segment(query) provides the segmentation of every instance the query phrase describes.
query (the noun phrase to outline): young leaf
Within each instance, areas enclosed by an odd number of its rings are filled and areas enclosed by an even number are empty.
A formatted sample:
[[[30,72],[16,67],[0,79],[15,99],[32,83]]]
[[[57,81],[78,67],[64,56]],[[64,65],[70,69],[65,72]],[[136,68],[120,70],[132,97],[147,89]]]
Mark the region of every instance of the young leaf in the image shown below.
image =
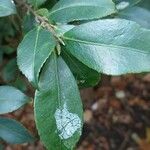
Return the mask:
[[[11,112],[19,108],[25,104],[30,101],[30,98],[28,97],[23,93],[17,89],[13,87],[9,86],[0,86],[0,114],[2,114],[6,113]]]
[[[28,131],[25,127],[18,122],[12,119],[2,118],[0,118],[0,138],[1,138],[7,142],[11,144],[20,144],[28,142],[32,142],[34,139],[33,137]]]
[[[76,82],[72,74],[67,66],[61,57],[57,59],[55,55],[53,53],[47,61],[42,71],[39,85],[40,89],[40,91],[36,91],[34,109],[35,107],[35,116],[37,128],[41,139],[47,148],[49,150],[69,150],[73,148],[78,140],[81,134],[82,126],[82,112],[83,114],[81,100],[79,94],[78,88],[76,84]]]
[[[64,38],[66,46],[66,50],[81,61],[83,63],[89,67],[106,74],[117,75],[128,73],[135,73],[144,72],[150,71],[150,30],[145,29],[140,27],[139,25],[134,22],[122,19],[107,19],[103,20],[95,21],[88,23],[76,27],[64,34]]]
[[[121,18],[122,18],[134,21],[141,25],[142,26],[146,28],[149,28],[150,30],[150,11],[149,11],[146,9],[138,7],[135,6],[135,7],[128,8],[124,10],[119,12],[118,16]]]
[[[44,63],[54,49],[56,44],[55,40],[52,34],[48,31],[47,30],[40,27],[37,27],[31,31],[25,36],[23,40],[20,44],[18,48],[18,55],[17,60],[19,68],[25,75],[29,80],[31,82],[37,87],[38,81],[39,73]]]
[[[61,52],[63,58],[69,67],[71,71],[74,75],[74,76],[78,83],[78,85],[80,88],[84,88],[93,86],[97,84],[100,80],[100,74],[94,70],[89,68],[85,65],[82,63],[77,59],[68,53],[64,50],[63,49],[62,54]]]
[[[28,2],[29,3],[35,7],[36,9],[38,7],[46,2],[46,0],[27,0]]]
[[[100,18],[104,17],[116,12],[114,3],[110,0],[73,0],[75,1],[69,0],[60,0],[52,9],[50,12],[49,17],[50,20],[56,22],[65,23],[77,20],[86,20]]]
[[[14,3],[13,0],[0,0],[0,17],[8,16],[12,14],[15,14],[16,12],[16,8]]]

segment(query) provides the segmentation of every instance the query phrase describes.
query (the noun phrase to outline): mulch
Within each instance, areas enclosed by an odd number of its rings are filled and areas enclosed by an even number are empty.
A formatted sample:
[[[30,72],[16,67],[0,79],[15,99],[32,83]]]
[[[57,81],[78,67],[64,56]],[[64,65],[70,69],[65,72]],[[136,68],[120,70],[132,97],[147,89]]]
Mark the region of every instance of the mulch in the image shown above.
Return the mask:
[[[129,75],[112,77],[108,76],[102,76],[101,82],[95,87],[81,90],[81,96],[83,101],[84,113],[84,122],[83,133],[79,142],[78,142],[76,150],[150,150],[150,74],[131,75]],[[38,134],[35,126],[33,110],[33,104],[30,104],[13,113],[4,116],[16,119],[22,123],[38,138]],[[10,145],[4,142],[6,150],[44,150],[42,143],[38,139],[36,142],[31,144],[15,145]],[[33,95],[32,94],[29,89],[29,95]]]

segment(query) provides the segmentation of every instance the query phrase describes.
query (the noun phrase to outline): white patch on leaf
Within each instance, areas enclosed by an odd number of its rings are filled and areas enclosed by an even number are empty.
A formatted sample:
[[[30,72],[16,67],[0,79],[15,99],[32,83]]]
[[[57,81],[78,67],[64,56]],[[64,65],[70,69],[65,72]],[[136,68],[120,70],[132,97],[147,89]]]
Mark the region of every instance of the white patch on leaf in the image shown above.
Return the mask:
[[[124,2],[121,2],[116,6],[118,10],[122,10],[129,6],[130,3],[128,2],[122,1]]]
[[[71,113],[67,110],[67,106],[68,105],[64,104],[63,109],[57,109],[55,113],[55,116],[57,128],[59,133],[59,137],[62,139],[67,139],[73,136],[74,133],[79,129],[81,129],[81,121],[79,117],[78,116],[78,115]]]

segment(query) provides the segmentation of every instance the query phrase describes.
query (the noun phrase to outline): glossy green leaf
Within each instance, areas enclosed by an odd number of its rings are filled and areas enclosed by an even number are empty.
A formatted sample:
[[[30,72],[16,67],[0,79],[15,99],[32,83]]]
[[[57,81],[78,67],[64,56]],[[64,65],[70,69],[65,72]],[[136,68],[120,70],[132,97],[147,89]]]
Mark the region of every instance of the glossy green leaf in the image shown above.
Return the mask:
[[[81,101],[78,89],[76,82],[72,74],[66,64],[61,57],[58,58],[53,54],[47,61],[43,69],[41,76],[39,85],[40,89],[40,91],[36,91],[35,99],[35,103],[34,107],[35,111],[35,118],[38,131],[42,141],[47,148],[49,150],[69,150],[73,149],[81,134],[82,126],[82,112],[83,114]]]
[[[62,56],[65,61],[69,67],[71,71],[74,75],[74,76],[77,81],[79,87],[82,88],[90,87],[96,85],[100,80],[100,74],[94,70],[89,68],[85,65],[82,63],[77,59],[68,53],[64,50],[62,52]]]
[[[31,99],[19,90],[13,87],[9,86],[0,86],[0,114],[3,114],[11,112],[18,109],[19,108],[30,101]]]
[[[0,118],[0,138],[1,138],[7,142],[11,144],[20,144],[24,143],[31,142],[34,140],[32,135],[28,132],[26,128],[18,122],[12,119],[2,118]]]
[[[103,20],[95,21],[88,23],[84,24],[74,28],[68,32],[64,34],[64,38],[66,46],[66,50],[81,61],[83,63],[89,67],[106,74],[117,75],[128,73],[134,73],[145,72],[150,71],[150,30],[145,29],[140,26],[134,22],[122,19],[107,19]]]
[[[28,2],[29,3],[35,7],[36,9],[38,7],[46,2],[46,0],[27,0]]]
[[[40,27],[37,27],[31,31],[25,36],[23,40],[20,44],[18,48],[18,52],[17,61],[19,68],[28,79],[31,82],[37,87],[38,81],[39,73],[44,63],[49,56],[51,54],[55,47],[56,42],[52,34],[48,31],[47,30]]]
[[[2,77],[5,82],[9,82],[15,79],[16,78],[17,70],[17,66],[16,59],[11,59],[4,67],[2,71]]]
[[[52,9],[50,12],[49,17],[50,20],[56,22],[64,23],[73,21],[78,20],[86,20],[100,18],[104,17],[116,12],[114,3],[110,0],[72,0],[60,0]]]
[[[150,11],[147,10],[143,8],[137,7],[133,7],[126,9],[120,12],[119,12],[118,16],[121,18],[126,18],[124,19],[132,20],[136,22],[142,26],[146,28],[149,28],[150,30]]]
[[[15,14],[16,12],[16,8],[14,3],[13,0],[0,0],[0,17],[8,16],[12,14]]]

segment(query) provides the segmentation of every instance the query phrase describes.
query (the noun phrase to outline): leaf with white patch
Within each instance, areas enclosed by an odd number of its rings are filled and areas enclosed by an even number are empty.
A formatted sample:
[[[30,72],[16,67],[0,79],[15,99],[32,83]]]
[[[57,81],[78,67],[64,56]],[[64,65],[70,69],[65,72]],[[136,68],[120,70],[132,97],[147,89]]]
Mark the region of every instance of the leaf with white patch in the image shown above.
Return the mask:
[[[39,91],[36,91],[34,109],[35,107],[35,118],[38,131],[41,139],[47,148],[47,149],[54,150],[68,150],[73,149],[81,134],[82,128],[82,112],[83,114],[81,101],[77,85],[75,80],[72,74],[66,64],[61,57],[58,57],[54,54],[52,54],[45,64],[40,77],[39,86]]]

